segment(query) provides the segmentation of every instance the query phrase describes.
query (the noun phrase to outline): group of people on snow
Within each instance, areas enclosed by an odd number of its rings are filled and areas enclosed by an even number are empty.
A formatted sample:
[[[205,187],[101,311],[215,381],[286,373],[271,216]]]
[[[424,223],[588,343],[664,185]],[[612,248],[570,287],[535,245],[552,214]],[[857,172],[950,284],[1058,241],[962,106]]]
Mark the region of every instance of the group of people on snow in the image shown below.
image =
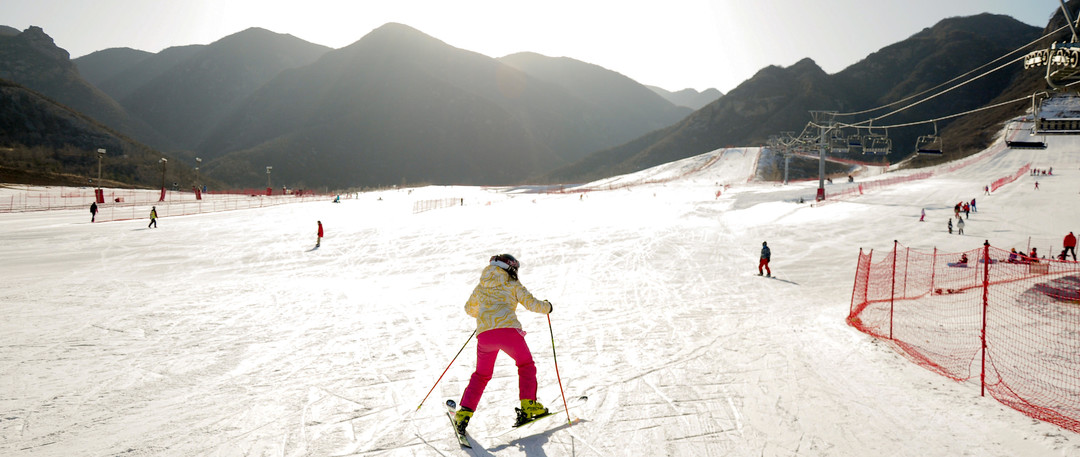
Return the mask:
[[[1014,248],[1011,249],[1007,262],[1012,263],[1022,263],[1020,264],[1038,263],[1040,259],[1036,247],[1033,246],[1029,254],[1020,253]]]
[[[1073,262],[1077,261],[1076,252],[1077,238],[1071,230],[1063,239],[1063,250],[1056,256],[1057,260],[1066,261],[1071,254]],[[1026,255],[1017,251],[1015,248],[1012,248],[1008,257],[1007,262],[1012,263],[1036,263],[1041,260],[1036,247],[1032,247],[1031,251]]]
[[[970,212],[977,212],[976,199],[974,198],[969,202],[960,202],[954,205],[954,216],[957,220],[956,226],[958,235],[963,235],[965,224],[964,218],[970,218]],[[953,234],[953,221],[951,217],[948,221],[947,227],[948,233]],[[919,221],[923,221],[925,217],[925,210],[923,210],[923,214]],[[960,214],[961,212],[965,213],[962,218]]]

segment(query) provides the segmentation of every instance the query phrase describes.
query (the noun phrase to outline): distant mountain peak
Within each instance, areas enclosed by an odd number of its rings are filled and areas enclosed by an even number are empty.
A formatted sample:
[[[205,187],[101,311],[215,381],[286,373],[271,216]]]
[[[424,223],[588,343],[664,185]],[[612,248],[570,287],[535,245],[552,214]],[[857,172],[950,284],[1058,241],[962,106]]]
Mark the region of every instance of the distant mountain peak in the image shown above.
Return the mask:
[[[383,25],[373,29],[371,33],[400,33],[405,32],[427,35],[417,29],[402,23],[394,22],[388,22]]]
[[[656,86],[646,86],[646,87],[677,106],[682,106],[697,110],[715,101],[724,95],[722,92],[714,88],[709,88],[700,92],[693,88],[688,88],[673,92],[667,90]]]
[[[374,29],[361,39],[388,39],[417,38],[422,38],[439,41],[437,39],[419,30],[405,24],[393,22],[389,22]]]
[[[21,43],[25,46],[58,61],[68,61],[70,57],[69,53],[56,45],[52,37],[45,33],[41,27],[37,26],[31,26],[22,32],[13,36],[13,39]]]
[[[253,47],[265,47],[267,43],[280,42],[288,40],[299,42],[304,41],[289,34],[282,34],[258,27],[250,27],[250,28],[240,31],[222,38],[210,44],[209,46],[234,45]]]
[[[788,68],[791,70],[799,72],[815,71],[813,72],[823,72],[822,68],[812,59],[807,57],[800,60]]]
[[[359,40],[357,43],[374,43],[378,44],[395,43],[398,45],[407,44],[405,45],[439,44],[446,45],[446,43],[423,32],[410,26],[404,24],[393,22],[389,22],[373,30]]]
[[[237,37],[250,37],[263,38],[277,36],[288,36],[288,35],[275,32],[259,27],[251,27],[235,33],[218,40],[219,41],[233,39]]]

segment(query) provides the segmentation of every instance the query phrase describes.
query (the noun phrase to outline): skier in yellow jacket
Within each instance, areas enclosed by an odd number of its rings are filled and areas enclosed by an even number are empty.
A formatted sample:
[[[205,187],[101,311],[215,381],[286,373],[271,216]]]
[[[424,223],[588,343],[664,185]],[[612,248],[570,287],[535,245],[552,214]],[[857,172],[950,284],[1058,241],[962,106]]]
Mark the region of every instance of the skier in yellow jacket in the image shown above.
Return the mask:
[[[536,299],[518,280],[519,262],[510,254],[501,254],[492,257],[482,273],[481,278],[465,305],[465,312],[477,320],[477,366],[462,396],[454,421],[459,432],[463,434],[493,373],[495,361],[499,351],[505,352],[514,359],[518,368],[520,408],[516,408],[518,415],[518,423],[526,422],[536,416],[546,414],[548,410],[536,400],[537,383],[535,365],[530,351],[524,339],[525,333],[516,315],[516,309],[519,303],[530,311],[543,314],[551,313],[553,307],[550,302]]]

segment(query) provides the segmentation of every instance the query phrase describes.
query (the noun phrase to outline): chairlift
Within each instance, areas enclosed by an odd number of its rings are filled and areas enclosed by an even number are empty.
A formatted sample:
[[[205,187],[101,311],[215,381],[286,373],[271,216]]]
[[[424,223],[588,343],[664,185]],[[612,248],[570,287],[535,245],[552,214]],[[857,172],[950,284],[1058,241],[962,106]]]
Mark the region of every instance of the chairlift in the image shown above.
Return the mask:
[[[1072,92],[1065,92],[1051,95],[1043,93],[1033,95],[1032,106],[1034,121],[1033,134],[1080,134],[1080,95]]]
[[[1036,132],[1034,126],[1030,129],[1023,129],[1022,122],[1012,121],[1007,124],[1005,136],[1005,142],[1007,147],[1011,149],[1046,149],[1045,135],[1044,134],[1041,141],[1036,138]],[[1027,130],[1026,136],[1024,136],[1023,130]]]
[[[943,143],[942,139],[938,134],[936,122],[934,122],[934,134],[930,135],[923,135],[918,137],[916,144],[916,153],[922,155],[942,155]]]
[[[857,132],[847,137],[848,146],[848,150],[850,154],[863,154],[863,144],[862,139]]]
[[[887,135],[870,133],[868,136],[863,139],[863,151],[864,155],[886,155],[890,153],[892,145],[892,140]]]
[[[1055,43],[1051,44],[1051,56],[1046,66],[1046,73],[1045,77],[1048,84],[1055,89],[1062,89],[1080,80],[1080,67],[1073,63],[1069,63],[1069,58],[1063,53],[1058,53],[1052,52],[1058,49],[1067,49],[1073,53],[1080,47],[1080,43],[1071,42],[1069,43]]]
[[[849,152],[849,147],[847,139],[841,132],[835,132],[831,137],[829,141],[830,151],[835,154],[845,154]]]

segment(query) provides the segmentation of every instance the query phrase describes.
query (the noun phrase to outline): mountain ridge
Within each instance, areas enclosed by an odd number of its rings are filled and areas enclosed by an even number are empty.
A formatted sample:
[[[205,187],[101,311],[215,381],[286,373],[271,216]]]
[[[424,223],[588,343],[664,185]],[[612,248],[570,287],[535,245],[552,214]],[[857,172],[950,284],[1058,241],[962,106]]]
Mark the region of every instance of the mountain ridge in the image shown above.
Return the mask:
[[[275,179],[294,186],[364,187],[409,183],[472,184],[514,184],[526,181],[577,182],[628,172],[726,146],[763,144],[768,136],[807,125],[810,110],[852,111],[887,104],[956,75],[1020,40],[1036,36],[1037,29],[1001,15],[981,15],[946,19],[830,75],[808,58],[787,67],[769,66],[695,112],[675,105],[662,93],[602,67],[567,58],[520,52],[496,59],[450,45],[404,24],[388,23],[343,48],[333,50],[259,28],[250,28],[207,45],[178,46],[153,54],[127,48],[104,50],[73,60],[39,29],[31,31],[41,60],[54,62],[34,71],[65,74],[69,85],[88,87],[97,104],[115,107],[116,115],[90,115],[105,124],[186,161],[204,158],[203,171],[236,186],[257,186],[264,181],[263,167],[275,165]],[[1017,71],[1007,71],[940,98],[953,107],[981,107],[1019,77]],[[939,115],[942,109],[926,104],[891,118],[896,122]],[[919,131],[889,131],[898,146],[889,160],[902,156]],[[305,50],[302,58],[275,60],[289,44]],[[40,93],[61,100],[64,89],[39,85]],[[0,51],[26,32],[6,36],[0,28]],[[38,83],[48,80],[27,73],[21,79]],[[942,131],[950,132],[949,122],[941,122]]]
[[[347,46],[327,53],[312,65],[284,72],[259,90],[235,116],[225,122],[198,147],[198,154],[223,160],[206,166],[211,173],[232,173],[258,169],[248,163],[284,159],[306,141],[307,155],[318,157],[319,168],[288,157],[289,170],[302,168],[310,175],[319,173],[333,185],[346,185],[345,170],[358,176],[361,185],[387,185],[411,182],[510,184],[585,155],[607,144],[615,144],[682,117],[679,109],[644,89],[639,90],[648,100],[615,112],[609,107],[627,91],[618,89],[608,95],[577,96],[564,82],[537,77],[503,61],[449,45],[404,24],[388,23]],[[625,76],[587,64],[574,63],[576,69],[588,67],[604,81],[614,81]],[[258,173],[249,171],[244,178],[254,182]],[[636,122],[630,113],[645,112]],[[554,61],[545,59],[541,67]]]
[[[722,92],[714,88],[709,88],[700,92],[692,88],[688,88],[672,92],[656,86],[647,85],[648,88],[677,106],[683,106],[691,109],[695,111],[702,108],[723,96]]]

